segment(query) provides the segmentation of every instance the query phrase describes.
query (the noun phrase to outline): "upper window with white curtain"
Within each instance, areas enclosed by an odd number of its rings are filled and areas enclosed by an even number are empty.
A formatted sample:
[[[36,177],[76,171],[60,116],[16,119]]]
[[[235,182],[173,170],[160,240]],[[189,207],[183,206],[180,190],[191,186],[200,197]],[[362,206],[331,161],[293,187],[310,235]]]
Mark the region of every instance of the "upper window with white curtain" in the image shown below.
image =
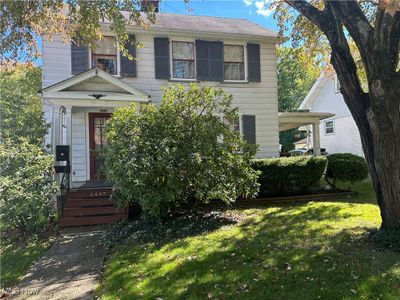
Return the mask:
[[[117,74],[117,51],[115,37],[106,36],[101,40],[96,42],[96,43],[92,50],[92,66],[113,74]]]
[[[224,80],[244,80],[245,78],[244,52],[244,45],[224,45]]]
[[[193,42],[173,41],[172,44],[172,48],[173,74],[172,78],[183,79],[195,79],[195,63],[194,44]]]

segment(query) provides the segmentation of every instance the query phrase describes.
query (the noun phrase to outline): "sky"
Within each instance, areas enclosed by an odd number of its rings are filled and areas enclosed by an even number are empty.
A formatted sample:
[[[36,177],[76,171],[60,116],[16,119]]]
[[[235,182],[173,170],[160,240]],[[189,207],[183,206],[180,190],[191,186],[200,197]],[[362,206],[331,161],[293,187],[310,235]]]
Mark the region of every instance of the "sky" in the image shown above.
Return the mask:
[[[185,4],[183,0],[163,0],[160,4],[160,12],[186,14],[201,15],[222,17],[235,18],[244,18],[259,24],[270,29],[277,31],[276,23],[272,16],[272,11],[268,10],[268,6],[263,4],[271,1],[267,0],[190,0],[188,4]]]
[[[160,12],[167,13],[171,13],[195,15],[211,16],[233,18],[242,18],[247,19],[265,27],[277,31],[278,29],[276,23],[272,16],[272,12],[263,3],[267,3],[271,0],[194,0],[190,0],[187,4],[182,0],[162,0],[160,4]],[[41,58],[36,60],[36,64],[40,66],[42,62]],[[41,47],[41,43],[39,40],[39,47]]]

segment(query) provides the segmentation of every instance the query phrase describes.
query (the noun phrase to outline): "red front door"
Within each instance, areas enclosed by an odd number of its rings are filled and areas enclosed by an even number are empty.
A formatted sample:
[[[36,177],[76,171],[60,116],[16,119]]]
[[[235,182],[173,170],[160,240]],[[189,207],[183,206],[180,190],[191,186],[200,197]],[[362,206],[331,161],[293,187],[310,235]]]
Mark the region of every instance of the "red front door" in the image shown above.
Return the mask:
[[[90,163],[90,179],[95,180],[104,179],[104,177],[99,174],[103,162],[102,158],[98,154],[96,150],[99,150],[106,146],[106,137],[105,132],[108,119],[111,117],[111,113],[89,113],[89,129]]]

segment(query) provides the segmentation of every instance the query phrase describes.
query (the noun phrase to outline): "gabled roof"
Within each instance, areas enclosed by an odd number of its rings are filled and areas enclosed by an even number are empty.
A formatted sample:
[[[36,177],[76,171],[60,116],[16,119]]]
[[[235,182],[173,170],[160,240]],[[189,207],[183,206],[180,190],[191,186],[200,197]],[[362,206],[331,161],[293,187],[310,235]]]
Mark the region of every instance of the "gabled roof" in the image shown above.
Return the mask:
[[[331,77],[335,75],[335,73],[333,72],[322,72],[319,77],[315,82],[302,102],[299,107],[299,109],[311,109],[312,106],[319,93],[327,81],[331,79]]]
[[[264,36],[275,37],[276,33],[257,24],[245,19],[201,16],[174,14],[165,14],[161,13],[157,15],[156,22],[153,26],[154,28],[173,29],[178,30],[200,32],[227,33],[235,34]]]
[[[42,96],[45,102],[61,105],[82,106],[94,106],[98,105],[103,106],[125,105],[130,102],[149,102],[151,96],[109,73],[96,68],[94,68],[82,73],[56,83],[41,90]]]
[[[90,100],[92,104],[95,102],[108,102],[112,101],[127,102],[150,102],[150,95],[125,82],[117,77],[97,68],[93,68],[69,78],[47,87],[41,90],[42,97],[50,102],[53,102],[57,99],[64,99],[64,104],[66,100],[71,105],[83,106],[86,104],[81,100]]]
[[[203,16],[163,13],[157,13],[155,23],[149,25],[148,31],[175,31],[178,33],[195,33],[214,34],[246,36],[265,37],[276,37],[277,33],[273,31],[246,19]],[[142,12],[142,18],[146,19],[146,15]],[[126,16],[128,14],[123,12]]]

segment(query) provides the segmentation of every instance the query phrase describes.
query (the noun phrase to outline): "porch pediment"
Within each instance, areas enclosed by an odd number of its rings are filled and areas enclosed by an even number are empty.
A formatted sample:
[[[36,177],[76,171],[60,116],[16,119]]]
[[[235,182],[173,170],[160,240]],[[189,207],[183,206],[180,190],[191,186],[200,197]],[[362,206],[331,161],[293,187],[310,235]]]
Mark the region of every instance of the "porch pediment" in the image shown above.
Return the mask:
[[[94,68],[87,71],[57,83],[42,90],[42,96],[45,102],[56,104],[79,106],[106,106],[125,105],[130,102],[149,102],[151,99],[150,95],[125,82],[125,81],[97,68]]]

